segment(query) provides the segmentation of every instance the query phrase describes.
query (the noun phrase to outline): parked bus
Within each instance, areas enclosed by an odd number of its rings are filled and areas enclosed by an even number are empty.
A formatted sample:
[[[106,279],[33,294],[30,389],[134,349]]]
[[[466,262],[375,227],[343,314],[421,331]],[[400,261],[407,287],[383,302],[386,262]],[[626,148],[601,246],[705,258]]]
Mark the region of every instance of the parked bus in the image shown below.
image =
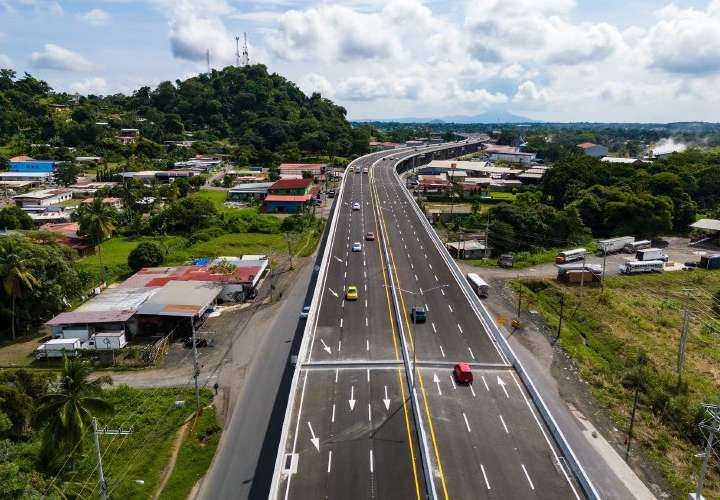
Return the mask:
[[[651,240],[641,240],[628,243],[624,245],[623,252],[630,254],[635,254],[639,250],[649,248],[651,247]]]
[[[664,262],[660,260],[652,260],[648,261],[629,261],[618,267],[621,274],[636,274],[652,272],[662,272],[664,269]]]
[[[467,280],[475,292],[479,297],[483,298],[487,297],[489,290],[489,286],[487,282],[486,282],[475,273],[467,273]]]
[[[587,250],[584,248],[576,248],[578,249],[569,250],[561,252],[555,257],[555,261],[557,264],[561,264],[574,261],[581,260],[585,258],[587,254]]]

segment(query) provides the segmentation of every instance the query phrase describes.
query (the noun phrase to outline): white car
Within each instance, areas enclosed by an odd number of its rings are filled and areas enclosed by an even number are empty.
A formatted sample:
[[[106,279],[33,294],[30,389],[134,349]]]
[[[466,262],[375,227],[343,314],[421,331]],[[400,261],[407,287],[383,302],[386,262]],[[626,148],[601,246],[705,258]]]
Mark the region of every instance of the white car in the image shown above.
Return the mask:
[[[352,246],[352,251],[355,252],[361,252],[362,250],[362,246],[360,242],[354,242]]]
[[[352,206],[352,210],[356,211],[361,209],[360,203],[358,202],[354,202]]]
[[[310,306],[304,306],[301,311],[300,316],[301,319],[305,319],[308,318],[310,309]]]

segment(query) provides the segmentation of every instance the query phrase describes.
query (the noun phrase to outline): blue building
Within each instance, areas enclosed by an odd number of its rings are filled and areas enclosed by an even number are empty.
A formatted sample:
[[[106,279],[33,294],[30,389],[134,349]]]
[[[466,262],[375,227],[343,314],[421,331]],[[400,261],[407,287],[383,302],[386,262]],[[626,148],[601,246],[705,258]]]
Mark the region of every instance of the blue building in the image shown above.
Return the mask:
[[[10,171],[15,172],[22,172],[27,173],[31,172],[38,173],[53,173],[58,162],[50,160],[37,160],[15,161],[10,161]]]

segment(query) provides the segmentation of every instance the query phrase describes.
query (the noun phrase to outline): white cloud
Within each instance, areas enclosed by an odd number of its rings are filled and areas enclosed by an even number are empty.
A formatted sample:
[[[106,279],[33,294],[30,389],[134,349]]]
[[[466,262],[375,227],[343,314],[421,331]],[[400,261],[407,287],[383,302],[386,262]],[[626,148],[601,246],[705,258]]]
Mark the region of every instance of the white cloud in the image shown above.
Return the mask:
[[[17,14],[29,12],[40,15],[46,15],[59,16],[64,14],[64,11],[61,5],[55,0],[0,0],[0,8],[4,9],[9,14]]]
[[[670,73],[694,75],[701,75],[720,72],[720,1],[709,2],[706,10],[702,11],[691,8],[683,9],[671,4],[656,12],[661,20],[648,31],[647,42],[654,67]]]
[[[100,77],[87,78],[88,79],[72,83],[69,88],[71,92],[83,95],[95,94],[96,95],[104,95],[108,94],[108,85],[105,79]]]
[[[42,51],[32,53],[31,58],[32,64],[37,68],[76,72],[89,71],[94,67],[89,61],[79,54],[63,47],[53,44],[45,44]]]
[[[10,57],[6,55],[2,54],[0,54],[0,68],[7,69],[11,69],[15,67],[14,63]]]
[[[547,103],[550,99],[550,95],[548,90],[539,88],[533,81],[524,81],[519,85],[516,93],[513,98],[513,102],[528,106],[535,106]]]
[[[299,82],[299,86],[305,93],[309,95],[315,92],[319,92],[324,97],[333,98],[335,94],[335,91],[333,86],[328,79],[321,75],[315,73],[311,73],[304,76]]]
[[[94,8],[87,12],[79,14],[79,18],[85,22],[93,26],[102,26],[108,23],[110,19],[110,15],[108,12],[98,8]]]

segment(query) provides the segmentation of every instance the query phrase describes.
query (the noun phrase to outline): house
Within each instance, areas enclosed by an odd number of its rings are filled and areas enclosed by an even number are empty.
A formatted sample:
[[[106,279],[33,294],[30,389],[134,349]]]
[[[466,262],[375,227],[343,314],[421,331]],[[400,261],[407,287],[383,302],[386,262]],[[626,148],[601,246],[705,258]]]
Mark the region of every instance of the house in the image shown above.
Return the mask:
[[[117,137],[118,142],[123,145],[128,145],[136,141],[140,134],[139,129],[133,128],[124,128],[120,129],[120,133]]]
[[[55,241],[60,244],[76,250],[80,256],[85,256],[91,254],[93,250],[93,246],[87,238],[78,235],[79,227],[79,223],[75,222],[69,222],[65,223],[45,223],[38,228],[42,231],[47,231],[55,233],[59,235]]]
[[[281,176],[286,175],[293,175],[302,177],[305,172],[311,174],[314,180],[321,180],[320,178],[325,172],[328,166],[327,164],[301,163],[281,163],[278,168]]]
[[[24,209],[29,208],[47,207],[58,204],[71,199],[73,194],[72,190],[63,188],[59,188],[55,189],[50,189],[34,191],[13,196],[13,200],[16,206]]]
[[[268,190],[268,194],[277,195],[304,195],[309,193],[312,183],[312,179],[293,179],[289,180],[279,180],[272,184]]]
[[[95,156],[80,156],[74,158],[74,161],[80,163],[91,163],[89,164],[98,163],[104,163],[104,159],[103,157]]]
[[[77,197],[84,196],[94,195],[99,189],[116,187],[115,186],[119,183],[115,182],[91,182],[82,184],[80,183],[69,186],[69,187]]]
[[[263,200],[266,196],[270,187],[274,184],[273,182],[261,183],[254,182],[256,183],[247,183],[236,185],[228,191],[228,201],[247,201],[248,199]]]
[[[490,249],[483,243],[476,239],[469,239],[461,241],[449,242],[446,245],[451,255],[456,258],[475,259],[489,258],[491,254]]]
[[[312,179],[282,179],[274,183],[269,188],[263,204],[263,211],[270,213],[295,213],[302,212],[313,197],[310,191],[312,184]]]
[[[52,174],[55,170],[58,163],[60,162],[52,160],[36,160],[27,156],[18,156],[10,159],[10,172],[40,173]]]
[[[117,197],[102,197],[102,203],[106,205],[110,206],[116,209],[122,209],[122,200]],[[95,198],[90,197],[82,200],[82,203],[86,204],[93,203]]]
[[[581,149],[584,155],[599,158],[606,157],[608,154],[608,148],[604,146],[595,144],[590,142],[586,142],[575,145],[580,149]]]

